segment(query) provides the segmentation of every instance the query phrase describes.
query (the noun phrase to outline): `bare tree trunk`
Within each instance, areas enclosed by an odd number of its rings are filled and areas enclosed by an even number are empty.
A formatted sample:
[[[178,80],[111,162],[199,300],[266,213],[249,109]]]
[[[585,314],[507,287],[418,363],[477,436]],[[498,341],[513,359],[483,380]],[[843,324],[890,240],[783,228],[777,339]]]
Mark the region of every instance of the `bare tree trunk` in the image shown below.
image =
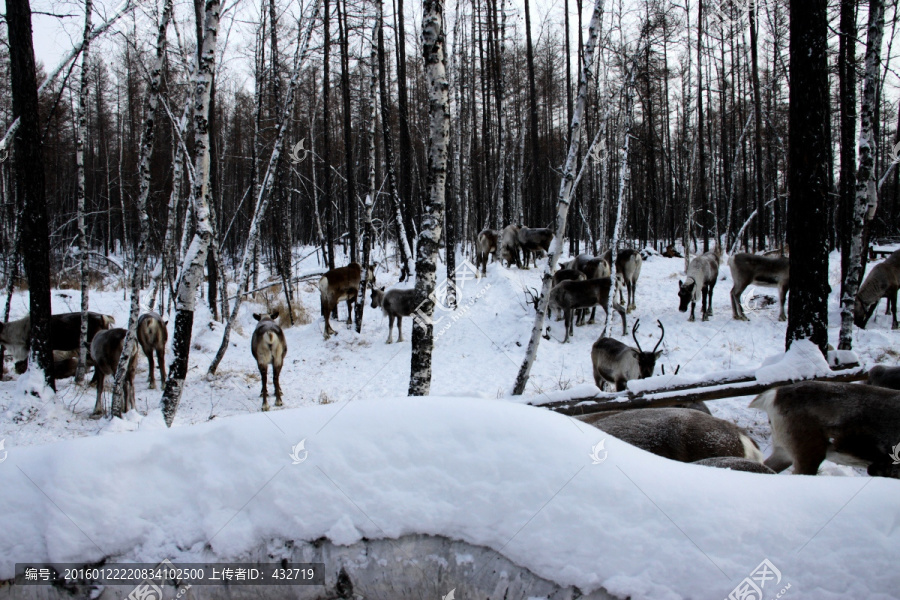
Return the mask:
[[[423,220],[417,246],[416,279],[415,289],[421,317],[413,318],[411,365],[409,396],[429,395],[432,374],[433,326],[431,320],[434,310],[434,292],[436,280],[436,266],[442,234],[445,200],[446,171],[449,135],[449,98],[446,69],[444,18],[444,0],[424,0],[422,30],[426,85],[429,101],[430,133],[427,180],[428,190],[428,204]]]
[[[839,349],[852,349],[853,311],[855,299],[864,272],[863,254],[866,250],[863,243],[863,232],[867,221],[871,221],[877,207],[877,193],[875,177],[875,113],[877,102],[877,80],[881,57],[882,43],[885,20],[883,0],[870,0],[866,57],[866,69],[861,113],[862,121],[859,142],[859,166],[856,177],[856,193],[851,224],[850,254],[841,303],[841,323]]]
[[[341,81],[343,118],[345,164],[347,183],[348,220],[349,230],[350,262],[358,261],[357,242],[357,194],[356,175],[353,160],[353,147],[351,101],[348,32],[346,0],[343,0],[345,9],[341,10],[341,0],[336,0],[338,10],[341,56]]]
[[[853,207],[855,203],[856,154],[857,90],[857,74],[856,45],[857,25],[856,18],[857,2],[853,0],[841,0],[839,51],[838,67],[841,127],[841,158],[839,214],[839,245],[841,256],[841,299],[845,294],[844,286],[849,265],[853,214]]]
[[[279,128],[266,174],[261,182],[242,260],[238,273],[238,293],[224,332],[222,342],[208,370],[208,375],[214,375],[228,348],[231,331],[238,315],[243,296],[240,292],[246,289],[250,274],[250,264],[258,245],[260,227],[272,195],[269,190],[273,183],[281,156],[285,137],[290,124],[290,116],[293,112],[297,84],[308,55],[308,47],[312,29],[319,11],[320,0],[315,0],[311,14],[307,19],[306,25],[298,39],[297,53],[295,57],[293,70],[279,120]]]
[[[603,12],[603,0],[596,0],[589,28],[589,35],[584,50],[584,58],[580,75],[576,105],[573,115],[567,156],[558,196],[556,234],[550,248],[548,261],[542,275],[542,288],[537,313],[525,357],[518,373],[513,389],[513,395],[520,395],[524,392],[540,341],[543,324],[548,305],[552,276],[564,247],[563,239],[566,229],[567,214],[576,174],[577,159],[582,135],[582,123],[587,97],[588,83],[593,67]]]
[[[29,305],[31,322],[29,367],[43,370],[46,385],[55,390],[50,330],[51,307],[49,230],[48,223],[37,85],[32,36],[31,11],[28,0],[7,0],[5,18],[7,26],[13,115],[20,123],[14,139],[16,185],[24,207],[21,222],[21,239],[28,242],[29,248],[23,258],[29,290]]]
[[[89,351],[87,340],[88,334],[89,291],[88,270],[87,237],[85,226],[85,182],[84,149],[86,134],[86,114],[88,99],[88,85],[90,38],[92,26],[92,0],[85,0],[85,21],[82,45],[82,63],[76,131],[76,161],[77,181],[76,192],[78,231],[74,245],[74,250],[78,256],[80,268],[81,316],[78,359],[75,376],[75,383],[83,384],[86,368],[86,362]]]
[[[150,79],[145,112],[144,130],[142,134],[138,172],[139,178],[139,194],[137,206],[140,224],[140,236],[132,275],[130,312],[126,337],[115,375],[111,412],[114,417],[121,417],[129,394],[133,400],[134,389],[129,389],[132,382],[125,382],[126,369],[137,348],[136,340],[137,322],[140,315],[140,296],[145,266],[147,258],[150,227],[147,204],[150,193],[151,177],[150,163],[154,151],[156,119],[160,95],[160,88],[163,65],[166,51],[166,39],[168,26],[173,10],[173,0],[166,0],[159,26],[157,37],[156,59],[150,70]],[[82,329],[85,330],[86,318],[82,316]]]
[[[213,77],[215,69],[216,43],[220,10],[219,0],[205,0],[204,32],[195,84],[196,91],[194,114],[195,152],[195,180],[192,192],[192,201],[196,223],[196,231],[185,256],[175,304],[176,308],[173,342],[174,359],[171,365],[162,400],[162,411],[167,425],[171,426],[174,420],[187,373],[196,294],[202,279],[203,269],[212,235],[209,211],[210,133],[208,128],[210,99]]]
[[[760,249],[766,249],[766,236],[767,228],[766,223],[764,173],[762,141],[762,110],[758,62],[758,56],[757,11],[754,2],[750,2],[749,17],[750,24],[753,95],[755,122],[755,146],[756,176],[755,181],[756,185],[757,229],[757,244]]]

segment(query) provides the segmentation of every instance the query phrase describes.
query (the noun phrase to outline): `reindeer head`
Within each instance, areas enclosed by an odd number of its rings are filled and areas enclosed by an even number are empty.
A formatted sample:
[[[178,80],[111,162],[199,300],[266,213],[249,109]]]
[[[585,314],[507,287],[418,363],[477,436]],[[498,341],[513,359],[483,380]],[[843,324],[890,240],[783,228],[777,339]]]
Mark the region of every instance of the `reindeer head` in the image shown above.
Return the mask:
[[[687,312],[688,306],[693,301],[696,285],[694,278],[688,278],[685,282],[679,280],[679,290],[678,294],[680,299],[679,312]]]
[[[378,288],[373,287],[371,291],[371,308],[377,308],[382,306],[384,296],[385,292],[385,286]]]
[[[878,301],[867,304],[858,297],[855,299],[853,311],[854,323],[859,329],[865,329],[868,322],[877,307]]]
[[[273,321],[278,318],[279,313],[277,311],[270,313],[253,313],[254,319],[261,322],[266,321]]]
[[[637,347],[637,356],[640,374],[640,379],[651,377],[655,368],[656,363],[663,351],[657,351],[664,338],[664,328],[662,324],[658,319],[657,323],[661,330],[661,337],[651,352],[644,352],[641,348],[638,340],[636,336],[636,331],[638,330],[640,319],[638,319],[633,326],[632,335]]]
[[[528,304],[533,306],[536,312],[538,311],[539,307],[540,294],[536,288],[525,288],[524,291],[526,295]]]

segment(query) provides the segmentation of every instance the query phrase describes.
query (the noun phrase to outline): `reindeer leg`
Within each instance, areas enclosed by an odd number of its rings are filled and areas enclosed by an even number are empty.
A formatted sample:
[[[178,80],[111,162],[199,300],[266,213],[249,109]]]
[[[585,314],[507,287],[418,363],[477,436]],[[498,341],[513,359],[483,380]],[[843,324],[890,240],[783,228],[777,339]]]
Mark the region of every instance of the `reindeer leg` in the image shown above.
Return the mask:
[[[702,289],[702,297],[701,301],[702,321],[709,321],[708,311],[708,291],[705,285]]]
[[[398,314],[397,319],[398,339],[398,343],[403,341],[402,334],[402,316]]]
[[[262,384],[262,389],[261,394],[262,400],[262,404],[261,411],[269,411],[269,406],[267,400],[267,378],[268,364],[258,363],[258,368],[260,373]]]
[[[776,472],[782,472],[793,464],[793,460],[788,452],[782,447],[776,445],[770,457],[765,460],[764,464]]]
[[[695,310],[696,302],[692,301],[691,304],[691,310],[688,322],[694,322],[695,320]]]
[[[896,330],[896,329],[900,328],[900,324],[898,324],[896,313],[897,311],[897,304],[898,290],[894,290],[892,295],[888,299],[889,309],[891,310],[892,318],[892,329]]]
[[[787,286],[782,286],[780,290],[780,307],[779,305],[780,312],[779,317],[779,321],[787,321],[785,314],[784,309],[786,297],[788,290]]]
[[[91,415],[91,419],[98,419],[104,416],[105,412],[102,397],[105,379],[105,375],[99,371],[99,367],[95,367],[97,375],[97,396],[94,409]]]
[[[564,312],[565,334],[564,339],[562,343],[567,343],[570,335],[570,330],[572,326],[573,314],[573,309],[566,309]]]
[[[346,323],[349,327],[353,325],[352,319],[353,315],[353,303],[356,298],[356,295],[353,295],[346,300],[347,305],[348,309],[348,318]]]
[[[386,341],[386,344],[391,344],[392,342],[392,335],[394,323],[394,318],[393,314],[388,316],[389,320],[389,332],[388,337]]]
[[[589,318],[588,324],[595,324],[595,318],[596,306],[592,307],[590,319]]]
[[[156,389],[155,377],[154,370],[154,359],[153,352],[152,348],[142,348],[148,360],[149,365],[148,374],[148,385],[149,389]]]
[[[713,317],[713,291],[715,286],[715,282],[708,287],[707,317]]]
[[[273,362],[273,379],[274,383],[276,400],[275,405],[277,407],[283,406],[282,397],[282,391],[280,385],[280,374],[283,364],[283,358]]]
[[[731,293],[731,297],[733,312],[733,318],[737,320],[749,321],[742,308],[740,301],[742,295],[747,286],[746,283],[739,288],[736,284],[733,288]],[[783,305],[783,296],[782,299],[782,312],[778,320],[784,320]]]
[[[622,335],[627,337],[627,328],[626,315],[626,311],[623,306],[619,305],[615,305],[615,309],[620,315],[622,319],[623,329]]]
[[[161,349],[157,349],[157,360],[160,373],[160,381],[163,386],[166,380],[165,355],[164,348],[159,348]]]

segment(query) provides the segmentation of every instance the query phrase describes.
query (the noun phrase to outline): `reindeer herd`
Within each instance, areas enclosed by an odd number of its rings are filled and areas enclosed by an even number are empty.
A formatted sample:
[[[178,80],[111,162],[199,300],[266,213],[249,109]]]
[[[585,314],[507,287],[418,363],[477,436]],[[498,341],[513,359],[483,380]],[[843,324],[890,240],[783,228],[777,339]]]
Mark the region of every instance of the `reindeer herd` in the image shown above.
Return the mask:
[[[900,467],[893,458],[900,447],[900,384],[900,367],[873,367],[866,385],[806,382],[766,391],[749,405],[768,414],[775,449],[767,461],[747,433],[732,423],[713,417],[702,402],[666,408],[633,410],[580,417],[585,422],[638,447],[671,459],[731,469],[772,473],[793,466],[796,474],[816,474],[823,459],[866,468],[871,475],[900,477]],[[591,308],[589,324],[594,323],[596,307],[611,307],[622,316],[622,336],[627,334],[626,315],[636,309],[636,290],[643,260],[640,252],[624,248],[615,253],[615,279],[612,275],[612,249],[600,256],[580,255],[567,262],[553,275],[547,311],[565,321],[565,344],[574,333],[574,324],[583,325]],[[631,329],[636,349],[610,337],[600,337],[592,346],[591,359],[596,386],[613,385],[618,392],[626,389],[628,381],[652,377],[666,331],[659,320],[660,338],[651,351],[643,351],[637,337],[639,318]],[[511,225],[501,231],[483,230],[476,240],[476,264],[483,276],[489,260],[525,269],[550,250],[552,230]],[[748,321],[740,300],[750,284],[778,288],[779,320],[786,320],[784,306],[789,286],[789,259],[736,253],[728,261],[733,281],[731,300],[733,320]],[[92,312],[88,313],[88,367],[93,367],[97,396],[92,419],[105,415],[102,397],[105,377],[115,375],[128,331],[113,327],[114,317]],[[262,411],[268,411],[268,367],[272,365],[275,406],[283,406],[280,377],[288,345],[275,313],[253,314],[257,324],[251,338],[251,352],[261,375]],[[853,311],[855,324],[864,330],[881,298],[887,298],[887,313],[892,315],[892,328],[897,329],[896,302],[900,281],[900,254],[900,250],[873,268],[859,289]],[[690,312],[689,321],[695,321],[695,305],[700,302],[703,322],[713,317],[712,300],[722,258],[719,249],[695,257],[689,264],[685,279],[678,282],[679,311]],[[347,305],[350,325],[364,270],[357,262],[326,272],[319,281],[324,340],[337,333],[329,321],[343,300]],[[57,378],[75,375],[82,313],[65,313],[51,317],[50,338]],[[412,316],[417,306],[415,289],[376,288],[373,264],[365,269],[366,284],[371,284],[371,307],[381,308],[389,320],[387,343],[392,343],[393,325],[397,320],[398,342],[403,342],[402,318]],[[168,325],[157,312],[141,314],[137,324],[137,341],[149,361],[148,385],[156,388],[154,367],[158,365],[161,381],[166,379],[165,352]],[[0,324],[0,343],[10,351],[19,374],[27,369],[30,317]],[[126,411],[134,407],[135,352],[128,363],[123,384]],[[531,303],[538,305],[535,292]]]

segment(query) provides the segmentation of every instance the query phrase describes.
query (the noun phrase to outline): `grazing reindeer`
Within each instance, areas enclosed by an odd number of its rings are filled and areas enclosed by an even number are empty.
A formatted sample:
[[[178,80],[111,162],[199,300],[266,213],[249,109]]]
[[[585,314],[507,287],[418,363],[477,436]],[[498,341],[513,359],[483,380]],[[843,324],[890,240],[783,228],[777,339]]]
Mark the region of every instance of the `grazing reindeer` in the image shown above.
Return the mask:
[[[486,275],[486,268],[489,256],[496,257],[498,246],[499,233],[496,230],[486,229],[478,234],[476,246],[476,269],[480,268],[482,276]]]
[[[587,279],[593,279],[610,277],[611,273],[609,262],[605,258],[582,254],[568,262],[566,266],[567,269],[575,269],[584,273]],[[586,315],[586,310],[579,310],[577,325],[583,325]],[[595,320],[596,307],[592,307],[589,324],[593,324]]]
[[[502,261],[506,261],[506,266],[511,268],[513,261],[521,269],[521,264],[519,252],[519,243],[518,239],[519,229],[516,225],[511,224],[502,230],[499,240],[497,252],[498,252]]]
[[[354,262],[347,266],[333,269],[327,272],[318,282],[321,300],[321,312],[325,322],[323,334],[326,341],[330,336],[338,333],[330,326],[330,318],[332,311],[335,311],[340,301],[345,300],[348,308],[348,314],[347,325],[352,325],[353,309],[353,304],[357,297],[361,280],[362,270],[360,265]],[[366,278],[368,282],[374,283],[374,264],[367,268]]]
[[[168,335],[166,327],[167,323],[163,322],[159,314],[155,312],[150,312],[140,315],[137,324],[137,340],[149,362],[148,384],[150,389],[156,389],[154,370],[154,351],[157,357],[161,383],[166,381],[165,357],[165,347]]]
[[[518,229],[518,243],[522,249],[525,262],[525,268],[528,269],[529,257],[530,255],[532,263],[536,268],[536,260],[538,255],[542,255],[548,252],[553,238],[553,231],[548,228],[531,228],[523,226]]]
[[[619,439],[654,454],[677,461],[690,462],[719,457],[736,457],[762,463],[763,456],[755,442],[740,428],[733,423],[711,416],[699,411],[685,408],[647,408],[624,411],[608,417],[602,413],[583,416],[578,418]]]
[[[766,411],[771,425],[774,449],[772,455],[764,463],[778,473],[793,464],[795,474],[816,475],[823,460],[827,459],[837,463],[866,468],[870,475],[900,478],[900,466],[892,464],[891,453],[896,444],[900,444],[900,392],[872,386],[808,381],[766,391],[755,398],[748,407]]]
[[[728,264],[731,271],[733,282],[733,288],[731,292],[731,301],[734,319],[748,321],[741,305],[741,297],[746,287],[752,284],[770,287],[777,287],[779,291],[779,321],[786,321],[784,310],[785,299],[789,288],[789,259],[785,257],[768,257],[745,253],[739,253],[730,257]]]
[[[622,391],[626,389],[628,381],[635,379],[643,379],[652,376],[656,363],[663,351],[657,351],[664,338],[664,327],[658,319],[657,323],[662,331],[659,341],[651,352],[644,352],[641,348],[636,335],[639,326],[640,318],[633,325],[632,335],[637,346],[637,350],[609,337],[601,337],[594,343],[591,353],[595,383],[601,389],[604,381],[616,385],[616,391]]]
[[[402,317],[409,317],[414,313],[417,307],[415,289],[400,289],[396,288],[386,291],[383,286],[379,289],[373,288],[372,293],[371,308],[381,307],[384,313],[389,318],[389,332],[386,344],[392,343],[392,334],[395,317],[397,321],[398,338],[397,342],[403,342],[402,333]]]
[[[20,319],[0,324],[0,343],[8,349],[15,363],[15,369],[17,373],[25,373],[29,353],[31,324],[29,315]],[[80,343],[81,312],[52,315],[50,323],[50,339],[52,351],[78,351]],[[88,330],[87,341],[89,345],[98,331],[108,330],[116,321],[112,316],[92,312],[88,312]]]
[[[620,299],[620,303],[625,304],[625,299],[622,292],[623,286],[627,292],[628,297],[627,312],[631,312],[636,309],[635,298],[636,283],[640,275],[643,259],[638,251],[631,249],[622,249],[617,252],[616,265],[615,264],[616,275],[616,283]],[[611,256],[612,254],[611,249],[602,255],[602,256],[610,266],[612,261]]]
[[[564,268],[557,271],[553,276],[551,289],[563,281],[583,281],[587,279],[584,273],[578,270],[571,268]],[[529,302],[533,304],[537,310],[539,298],[536,289],[533,295],[525,290],[531,298]],[[552,318],[552,308],[548,308],[548,318]],[[557,314],[557,321],[562,320],[562,314]],[[582,319],[581,311],[579,311],[579,321]]]
[[[269,364],[273,364],[273,382],[275,390],[276,406],[282,406],[282,391],[280,385],[280,374],[287,349],[285,337],[281,328],[274,320],[278,317],[278,312],[268,314],[252,314],[258,322],[251,339],[251,353],[257,363],[262,382],[262,404],[261,411],[268,411],[269,407],[267,399],[267,373]]]
[[[876,386],[896,390],[900,390],[900,367],[887,367],[878,365],[871,368],[868,374],[867,385]]]
[[[123,350],[127,330],[123,328],[115,328],[98,332],[94,337],[91,343],[90,350],[91,356],[95,363],[95,376],[97,383],[97,397],[91,418],[96,419],[101,417],[105,414],[102,396],[106,376],[114,376]],[[135,351],[131,357],[127,366],[124,381],[122,382],[125,401],[124,413],[135,408],[134,382],[137,355]]]
[[[611,278],[602,278],[580,281],[564,281],[560,283],[551,290],[549,300],[549,308],[561,310],[564,314],[566,331],[563,343],[566,343],[573,332],[573,317],[575,309],[585,309],[600,305],[605,311],[611,290],[612,282]],[[626,314],[625,309],[619,304],[613,301],[612,306],[622,316],[623,330],[623,335],[627,335]]]
[[[679,290],[678,294],[680,299],[679,312],[686,312],[690,303],[690,322],[695,321],[695,308],[697,301],[701,300],[702,321],[708,321],[713,313],[712,305],[714,288],[717,281],[721,256],[721,251],[717,250],[708,252],[691,260],[687,273],[686,278],[683,282],[679,280]]]
[[[900,249],[873,268],[858,290],[853,309],[854,321],[857,327],[864,329],[881,298],[887,298],[887,310],[892,316],[892,329],[898,329],[897,310],[897,304],[898,288],[900,288]]]

